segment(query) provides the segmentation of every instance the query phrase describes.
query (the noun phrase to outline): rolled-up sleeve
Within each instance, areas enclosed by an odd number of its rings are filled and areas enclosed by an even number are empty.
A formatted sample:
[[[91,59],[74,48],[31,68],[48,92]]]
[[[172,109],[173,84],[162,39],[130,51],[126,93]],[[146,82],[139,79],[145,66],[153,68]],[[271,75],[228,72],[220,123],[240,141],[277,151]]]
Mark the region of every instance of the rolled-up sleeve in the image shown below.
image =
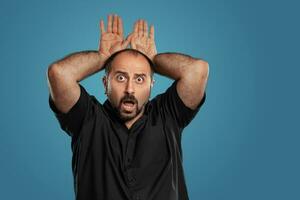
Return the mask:
[[[178,81],[174,81],[171,86],[167,89],[165,93],[161,94],[160,103],[162,110],[166,116],[171,116],[176,122],[180,128],[183,128],[187,126],[199,111],[206,99],[206,90],[201,100],[195,109],[192,109],[186,106],[179,96],[176,87]]]
[[[88,111],[89,106],[90,102],[90,96],[83,86],[79,84],[80,88],[80,96],[76,103],[73,106],[67,113],[63,113],[58,110],[54,103],[53,99],[52,99],[50,93],[48,99],[49,105],[51,109],[54,113],[59,123],[61,128],[71,137],[76,136],[78,135],[82,126],[85,117]]]

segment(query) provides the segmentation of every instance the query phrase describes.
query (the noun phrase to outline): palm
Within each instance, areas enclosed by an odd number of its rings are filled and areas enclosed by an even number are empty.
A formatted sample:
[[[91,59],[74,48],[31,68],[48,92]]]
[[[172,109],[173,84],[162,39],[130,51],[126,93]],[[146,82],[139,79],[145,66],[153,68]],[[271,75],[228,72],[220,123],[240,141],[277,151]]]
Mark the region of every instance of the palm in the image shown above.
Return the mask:
[[[117,35],[119,34],[109,33],[105,33],[103,34],[102,34],[100,42],[100,47],[99,51],[104,53],[107,54],[107,53],[111,54],[116,50],[115,48],[119,45],[117,44],[121,44],[123,40],[123,36]]]
[[[157,53],[156,50],[155,42],[149,38],[145,36],[141,37],[137,36],[134,36],[132,39],[132,46],[133,46],[138,50],[149,56],[150,58],[154,56]]]
[[[102,19],[100,23],[101,33],[101,37],[99,45],[99,52],[107,57],[108,57],[115,52],[123,49],[127,47],[130,41],[124,40],[123,35],[123,26],[121,18],[116,15],[112,16],[113,15],[109,15],[108,18],[107,30],[105,30],[104,23]]]
[[[147,55],[152,60],[157,53],[156,47],[154,39],[154,28],[152,25],[150,28],[150,34],[148,34],[148,26],[146,21],[142,20],[138,20],[135,24],[134,28],[134,32],[130,35],[132,35],[131,42],[131,47],[134,49],[136,49]]]

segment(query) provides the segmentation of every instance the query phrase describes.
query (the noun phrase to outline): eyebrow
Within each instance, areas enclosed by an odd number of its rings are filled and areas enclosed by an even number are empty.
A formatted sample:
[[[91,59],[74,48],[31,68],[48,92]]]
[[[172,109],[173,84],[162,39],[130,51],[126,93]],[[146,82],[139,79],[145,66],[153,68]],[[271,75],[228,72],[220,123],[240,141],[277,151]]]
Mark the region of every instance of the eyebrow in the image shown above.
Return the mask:
[[[144,73],[135,73],[134,75],[135,77],[140,76],[144,76],[144,77],[148,76]],[[119,74],[117,73],[123,74],[128,76],[128,73],[123,71],[116,71],[115,74]]]

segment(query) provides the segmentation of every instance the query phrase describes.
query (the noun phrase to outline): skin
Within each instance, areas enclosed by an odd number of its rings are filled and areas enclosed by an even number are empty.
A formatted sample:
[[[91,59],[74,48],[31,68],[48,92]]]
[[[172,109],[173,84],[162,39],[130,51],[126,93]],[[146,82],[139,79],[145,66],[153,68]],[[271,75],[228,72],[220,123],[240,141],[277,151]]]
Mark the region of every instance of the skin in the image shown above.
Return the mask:
[[[108,17],[107,28],[105,29],[104,21],[100,19],[100,31],[101,33],[99,47],[99,53],[104,57],[107,59],[111,55],[116,52],[126,48],[129,44],[131,40],[131,36],[129,35],[125,40],[123,33],[123,24],[122,20],[119,16],[115,15],[108,15]]]
[[[108,99],[114,108],[115,107],[119,112],[120,118],[124,120],[126,126],[130,128],[135,121],[142,116],[144,111],[145,105],[148,102],[153,84],[153,80],[151,78],[151,69],[149,64],[147,60],[141,55],[134,55],[128,52],[123,52],[115,57],[111,65],[111,70],[109,74],[103,78],[103,82]],[[132,96],[135,102],[134,104],[129,103],[125,103],[122,100],[127,96]]]
[[[135,22],[135,23],[133,31],[128,37],[129,37],[131,46],[132,48],[142,52],[146,55],[153,61],[154,58],[157,53],[155,42],[154,33],[154,27],[152,24],[150,27],[150,32],[148,32],[148,25],[146,21],[141,19],[140,19]]]
[[[48,68],[46,75],[51,98],[59,111],[63,113],[68,113],[78,100],[80,96],[80,88],[78,83],[82,80],[102,70],[105,62],[112,54],[120,50],[127,48],[130,42],[130,38],[128,37],[124,40],[123,33],[123,27],[121,18],[116,15],[109,15],[106,29],[103,20],[100,21],[100,32],[101,32],[99,45],[99,49],[96,51],[85,51],[73,53],[51,64]]]
[[[150,74],[151,72],[149,63],[142,55],[136,56],[129,53],[123,52],[116,57],[112,63],[111,72],[103,78],[103,82],[108,99],[111,103],[119,112],[120,117],[128,128],[130,128],[134,122],[142,116],[144,112],[144,108],[149,99],[154,80],[151,80]],[[124,40],[123,33],[123,26],[121,18],[115,15],[113,16],[108,16],[107,32],[105,29],[103,20],[100,21],[101,38],[99,48],[99,53],[102,55],[110,55],[114,52],[121,50],[127,47],[129,43],[133,49],[139,50],[153,60],[154,57],[157,53],[154,40],[154,28],[152,25],[148,34],[148,25],[142,20],[136,21],[133,32]],[[136,99],[137,103],[132,106],[128,105],[126,106],[120,101],[127,95],[131,95]],[[124,77],[124,81],[118,81],[119,76]],[[142,83],[139,82],[140,78],[144,80]],[[140,74],[144,74],[144,76],[139,76]]]
[[[78,82],[103,69],[105,61],[114,53],[120,50],[125,49],[130,45],[132,48],[144,53],[153,61],[155,66],[154,72],[168,77],[174,80],[178,80],[176,87],[179,96],[185,105],[191,109],[195,109],[203,97],[209,73],[208,63],[203,60],[193,58],[189,56],[177,53],[163,53],[157,54],[154,38],[154,27],[150,25],[150,32],[146,21],[141,19],[137,20],[134,25],[133,32],[125,39],[123,35],[123,24],[121,18],[116,15],[109,15],[106,29],[103,20],[100,21],[100,26],[101,36],[98,51],[85,51],[72,54],[50,65],[47,72],[47,79],[51,97],[59,111],[63,113],[68,113],[78,100],[80,96],[80,88]],[[144,112],[143,106],[150,96],[150,89],[154,82],[147,82],[146,86],[138,86],[133,80],[137,73],[143,72],[148,73],[150,67],[145,65],[146,59],[140,56],[134,56],[122,53],[115,58],[117,63],[113,63],[114,73],[118,67],[122,67],[129,80],[124,83],[116,83],[110,74],[103,82],[108,98],[117,109],[118,107],[120,115],[124,120],[128,129]],[[126,92],[133,95],[138,103],[134,109],[126,107],[122,107],[120,103]]]
[[[209,66],[207,62],[203,60],[194,58],[190,56],[178,53],[165,53],[157,54],[157,52],[154,37],[154,27],[152,24],[150,27],[150,33],[148,33],[148,24],[146,20],[138,19],[135,24],[133,32],[129,35],[131,47],[140,51],[147,55],[151,59],[155,65],[154,71],[159,74],[166,76],[174,80],[179,80],[176,86],[177,92],[179,96],[185,105],[191,109],[196,109],[198,105],[203,97],[206,86],[209,73]]]

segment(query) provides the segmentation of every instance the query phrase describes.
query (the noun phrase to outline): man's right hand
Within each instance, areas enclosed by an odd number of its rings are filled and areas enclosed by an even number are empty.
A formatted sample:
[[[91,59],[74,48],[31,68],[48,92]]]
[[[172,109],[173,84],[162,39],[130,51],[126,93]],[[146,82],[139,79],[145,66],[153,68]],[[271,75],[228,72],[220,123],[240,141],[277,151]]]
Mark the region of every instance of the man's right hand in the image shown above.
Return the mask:
[[[100,25],[101,35],[99,46],[99,53],[106,58],[110,57],[112,54],[123,49],[127,48],[130,42],[130,38],[124,39],[123,36],[123,25],[122,20],[119,16],[115,15],[108,15],[108,20],[107,27],[106,31],[105,29],[103,20],[100,21]]]

